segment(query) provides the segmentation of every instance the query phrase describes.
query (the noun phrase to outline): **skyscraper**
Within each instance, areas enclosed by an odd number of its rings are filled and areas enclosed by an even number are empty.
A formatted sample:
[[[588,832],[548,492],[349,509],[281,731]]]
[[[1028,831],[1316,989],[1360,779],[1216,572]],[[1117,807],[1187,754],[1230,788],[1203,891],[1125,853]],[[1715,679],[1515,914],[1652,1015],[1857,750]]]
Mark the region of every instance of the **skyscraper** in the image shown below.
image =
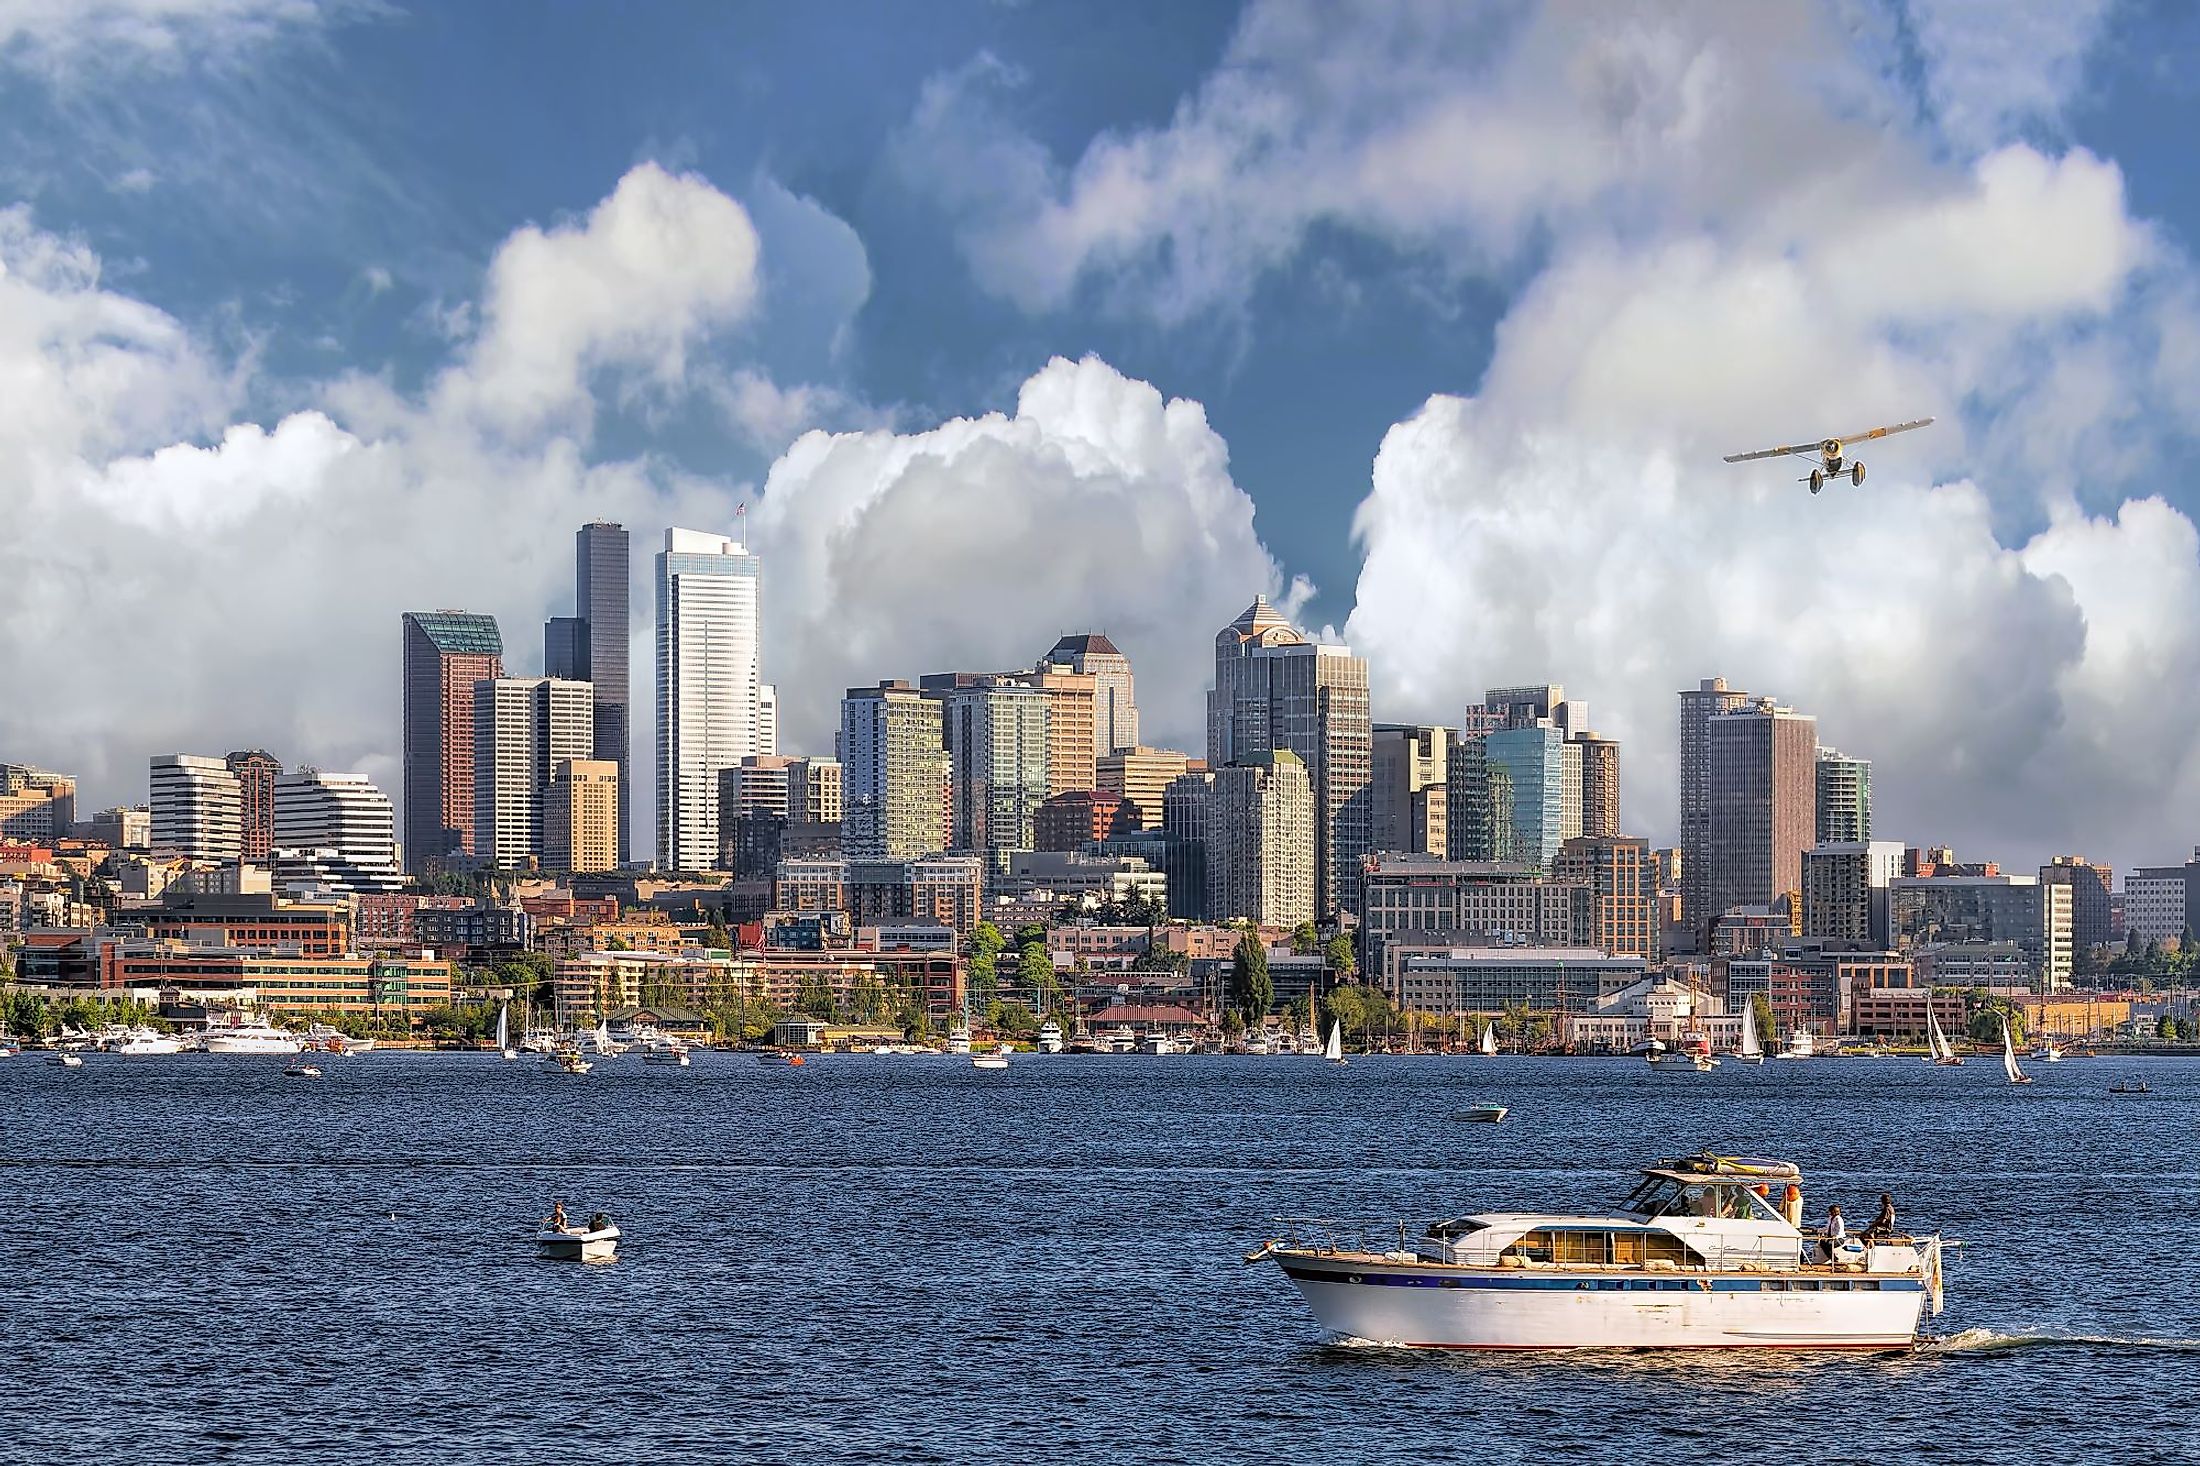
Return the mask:
[[[1817,749],[1815,772],[1815,816],[1816,838],[1819,843],[1844,843],[1867,842],[1871,839],[1871,766],[1868,760],[1847,757],[1832,748]]]
[[[239,779],[223,759],[184,754],[155,755],[150,762],[150,802],[154,848],[201,861],[234,861],[240,857],[242,842],[242,795]]]
[[[1191,762],[1188,756],[1178,751],[1139,746],[1101,754],[1096,761],[1095,788],[1127,800],[1137,813],[1127,824],[1124,815],[1118,814],[1118,828],[1160,829],[1163,825],[1163,795],[1170,783],[1185,772]]]
[[[1097,756],[1111,751],[1102,741],[1101,719],[1098,713],[1099,683],[1096,675],[1077,671],[1067,664],[1050,661],[1029,672],[1013,674],[1013,680],[1041,691],[1046,699],[1047,737],[1047,797],[1097,788]]]
[[[1251,755],[1286,749],[1297,755],[1310,774],[1315,810],[1315,907],[1320,914],[1356,909],[1358,872],[1371,843],[1371,726],[1366,663],[1343,647],[1312,645],[1259,595],[1242,615],[1215,636],[1216,683],[1208,698],[1208,758],[1212,769],[1246,761]]]
[[[1371,850],[1382,852],[1415,852],[1444,857],[1448,848],[1448,788],[1451,730],[1443,726],[1381,724],[1373,725],[1371,753]]]
[[[403,615],[403,845],[408,871],[429,870],[455,857],[474,853],[474,688],[478,682],[503,677],[501,635],[493,617],[458,610]]]
[[[1586,886],[1590,899],[1590,944],[1610,955],[1656,956],[1655,877],[1647,842],[1635,837],[1584,836],[1567,840],[1562,846],[1554,869],[1558,879]]]
[[[945,850],[949,840],[946,826],[948,773],[940,702],[897,680],[869,688],[849,689],[843,701],[840,744],[843,785],[843,852],[851,859],[902,860]]]
[[[308,885],[324,892],[347,894],[395,891],[404,884],[399,866],[394,811],[388,797],[365,776],[355,773],[325,773],[306,766],[275,778],[272,791],[273,847],[277,885],[292,892]]]
[[[672,870],[708,870],[718,861],[717,772],[761,751],[760,562],[741,542],[719,534],[672,528],[656,561],[656,641],[658,708],[658,862]]]
[[[1249,919],[1260,925],[1294,926],[1315,917],[1314,867],[1315,821],[1312,787],[1302,761],[1287,748],[1246,753],[1240,762],[1216,769],[1207,798],[1205,836],[1208,919],[1214,920]]]
[[[1486,735],[1482,743],[1487,780],[1502,781],[1509,788],[1511,807],[1510,831],[1511,849],[1500,857],[1528,864],[1546,872],[1552,869],[1564,837],[1566,750],[1569,746],[1562,731],[1548,719],[1500,728]]]
[[[1709,910],[1711,790],[1709,772],[1709,725],[1711,717],[1746,705],[1748,694],[1728,687],[1723,678],[1702,679],[1698,689],[1680,691],[1678,762],[1678,845],[1681,861],[1681,932],[1687,951],[1701,951],[1711,917],[1720,913]]]
[[[2087,970],[2090,953],[2111,943],[2111,901],[2114,882],[2113,869],[2076,855],[2059,855],[2038,872],[2042,884],[2063,883],[2072,888],[2071,919],[2074,956],[2080,970]]]
[[[1090,632],[1062,636],[1041,663],[1065,665],[1069,670],[1095,678],[1094,742],[1097,755],[1135,747],[1139,744],[1139,725],[1133,672],[1129,660],[1104,633]]]
[[[593,689],[589,683],[558,679],[486,679],[475,688],[475,854],[480,860],[510,868],[546,857],[545,798],[558,764],[589,757],[594,738]]]
[[[1708,846],[1710,867],[1702,916],[1707,925],[1735,906],[1768,904],[1787,893],[1800,893],[1802,852],[1814,844],[1816,797],[1816,719],[1765,699],[1707,718],[1706,743],[1709,796]],[[1687,879],[1687,858],[1684,853],[1683,876]]]
[[[617,774],[619,864],[632,864],[631,805],[630,571],[628,531],[616,523],[593,522],[576,531],[576,617],[581,621],[584,652],[578,676],[595,687],[593,758],[615,762]],[[546,666],[546,675],[559,675]]]
[[[1570,735],[1569,742],[1579,749],[1581,832],[1584,837],[1595,839],[1617,838],[1620,834],[1620,746],[1618,741],[1585,731]]]
[[[596,872],[611,869],[617,864],[618,777],[616,764],[609,760],[567,759],[556,763],[544,799],[544,835],[543,866],[549,870],[563,872]]]
[[[283,773],[283,765],[264,749],[230,752],[225,761],[238,780],[241,800],[241,857],[248,861],[266,861],[275,845],[275,794],[277,777]]]
[[[979,678],[975,683],[938,693],[952,798],[951,847],[961,850],[990,851],[1034,849],[1036,812],[1049,796],[1049,694],[1039,689],[1002,678]]]

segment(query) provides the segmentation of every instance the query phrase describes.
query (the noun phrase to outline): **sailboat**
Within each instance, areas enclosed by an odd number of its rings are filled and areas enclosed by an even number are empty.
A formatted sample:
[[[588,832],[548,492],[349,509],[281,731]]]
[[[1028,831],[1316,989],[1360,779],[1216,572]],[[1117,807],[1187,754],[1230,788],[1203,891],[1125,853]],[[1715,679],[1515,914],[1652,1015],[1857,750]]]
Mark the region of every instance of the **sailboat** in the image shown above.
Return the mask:
[[[1938,1023],[1936,1014],[1928,999],[1927,1013],[1929,1042],[1932,1052],[1927,1062],[1942,1066],[1960,1066],[1964,1061],[1956,1053]]]
[[[2002,1014],[2001,1022],[2004,1042],[2004,1051],[2003,1055],[2005,1074],[2010,1084],[2028,1084],[2032,1082],[2031,1078],[2023,1074],[2018,1064],[2013,1042],[2013,1037],[2006,1014]]]
[[[515,1061],[518,1057],[518,1050],[511,1045],[509,1033],[509,1005],[508,1001],[500,1007],[495,1036],[495,1047],[504,1061]]]
[[[1745,1003],[1743,1007],[1739,1046],[1735,1057],[1741,1062],[1748,1064],[1761,1064],[1765,1059],[1754,1021],[1754,1005]]]
[[[1326,1061],[1340,1066],[1349,1063],[1342,1052],[1341,1021],[1333,1020],[1327,1040],[1322,1051],[1322,1057]]]
[[[1484,1057],[1495,1057],[1498,1052],[1498,1045],[1494,1030],[1494,1023],[1486,1023],[1480,1042],[1479,1051]]]

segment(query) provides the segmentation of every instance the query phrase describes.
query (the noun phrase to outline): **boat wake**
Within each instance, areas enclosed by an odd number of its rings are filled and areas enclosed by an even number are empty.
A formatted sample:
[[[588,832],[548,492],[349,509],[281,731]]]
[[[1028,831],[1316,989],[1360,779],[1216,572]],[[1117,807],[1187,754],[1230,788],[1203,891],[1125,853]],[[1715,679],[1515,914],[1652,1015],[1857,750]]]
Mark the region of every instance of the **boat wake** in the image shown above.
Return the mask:
[[[1923,1355],[2002,1355],[2041,1349],[2069,1348],[2124,1351],[2163,1351],[2175,1353],[2200,1353],[2200,1340],[2069,1334],[2008,1334],[1985,1328],[1970,1328],[1944,1337],[1922,1340],[1916,1352]]]

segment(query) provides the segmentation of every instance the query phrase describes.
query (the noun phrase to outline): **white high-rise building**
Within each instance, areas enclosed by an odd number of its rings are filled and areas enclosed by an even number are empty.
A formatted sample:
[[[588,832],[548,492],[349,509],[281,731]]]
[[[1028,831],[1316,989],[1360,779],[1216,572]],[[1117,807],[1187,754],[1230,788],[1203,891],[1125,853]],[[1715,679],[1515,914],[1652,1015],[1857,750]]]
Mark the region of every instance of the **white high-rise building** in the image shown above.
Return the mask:
[[[744,758],[770,753],[776,743],[776,709],[767,724],[760,667],[760,562],[741,541],[714,533],[672,528],[656,561],[657,753],[658,863],[673,871],[714,869],[719,859],[717,800],[719,770],[738,765]]]
[[[509,867],[545,857],[544,796],[561,761],[588,758],[594,746],[594,702],[592,685],[581,681],[543,678],[486,680],[476,684],[474,695],[475,857],[493,865]]]
[[[764,683],[759,689],[757,751],[759,756],[776,756],[778,751],[778,709],[776,685]]]
[[[153,756],[150,765],[150,797],[153,847],[197,860],[230,861],[240,858],[243,834],[243,797],[241,783],[224,759],[184,754]]]
[[[309,886],[323,892],[352,893],[399,890],[405,882],[398,857],[394,808],[386,795],[365,776],[355,773],[326,773],[305,766],[275,778],[273,802],[273,854],[276,884],[289,893]]]

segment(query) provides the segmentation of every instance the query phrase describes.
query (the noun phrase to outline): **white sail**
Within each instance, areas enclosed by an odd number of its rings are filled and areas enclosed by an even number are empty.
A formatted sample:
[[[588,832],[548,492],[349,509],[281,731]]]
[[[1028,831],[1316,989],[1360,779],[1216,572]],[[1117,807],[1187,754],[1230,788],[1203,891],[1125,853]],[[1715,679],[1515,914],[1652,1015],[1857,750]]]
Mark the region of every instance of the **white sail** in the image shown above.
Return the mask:
[[[2014,1048],[2013,1037],[2007,1017],[2003,1014],[2002,1021],[2004,1044],[2004,1064],[2006,1077],[2011,1084],[2026,1083],[2026,1078],[2019,1067]]]
[[[1937,1017],[1929,999],[1927,1012],[1929,1045],[1933,1059],[1945,1059],[1953,1057],[1952,1047],[1937,1022]]]
[[[1739,1048],[1739,1054],[1744,1057],[1761,1057],[1762,1053],[1761,1044],[1754,1025],[1753,1004],[1744,1003],[1743,1009]]]
[[[1342,1061],[1343,1055],[1341,1033],[1341,1022],[1334,1020],[1323,1051],[1323,1058],[1332,1061]]]
[[[1498,1052],[1498,1046],[1494,1031],[1494,1023],[1486,1023],[1480,1044],[1480,1052],[1486,1056],[1495,1056]]]
[[[495,1036],[495,1048],[501,1052],[509,1048],[509,1002],[500,1007]]]

